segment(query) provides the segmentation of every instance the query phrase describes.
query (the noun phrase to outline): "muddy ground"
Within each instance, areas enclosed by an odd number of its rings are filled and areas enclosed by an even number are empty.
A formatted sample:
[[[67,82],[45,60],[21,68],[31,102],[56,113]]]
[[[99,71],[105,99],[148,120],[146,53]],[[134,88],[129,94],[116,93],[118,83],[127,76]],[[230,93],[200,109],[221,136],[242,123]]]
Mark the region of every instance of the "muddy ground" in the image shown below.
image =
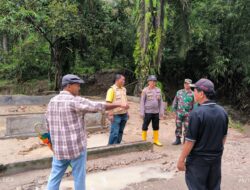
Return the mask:
[[[163,147],[157,147],[155,146],[153,151],[150,151],[131,153],[92,160],[87,162],[87,171],[89,175],[97,173],[101,171],[106,171],[118,168],[121,168],[141,166],[149,164],[160,164],[161,172],[173,173],[172,177],[167,179],[155,178],[140,181],[136,183],[128,184],[121,190],[159,190],[163,189],[176,190],[180,189],[181,190],[187,189],[185,183],[183,172],[178,172],[176,168],[176,163],[183,145],[177,146],[170,145],[174,139],[174,133],[175,127],[173,114],[168,113],[166,119],[160,122],[160,139],[163,144]],[[223,157],[222,171],[223,175],[222,182],[222,189],[229,190],[245,190],[250,189],[250,136],[247,134],[238,132],[237,130],[229,129],[228,139],[225,146],[225,151]],[[50,169],[41,170],[31,171],[9,176],[1,177],[0,180],[0,190],[9,190],[14,189],[19,190],[44,189],[46,185]],[[139,117],[138,112],[139,107],[138,103],[130,102],[130,118],[125,129],[124,142],[128,142],[140,140],[141,136],[141,127],[142,121]],[[31,148],[26,155],[36,152],[34,155],[38,155],[39,150],[42,155],[45,150],[44,147],[39,146],[35,146],[38,142],[31,139],[18,140],[25,148],[25,150],[29,150],[29,146]],[[69,170],[62,181],[73,180]],[[8,143],[5,143],[5,160],[8,159]],[[148,141],[152,141],[152,129],[150,128],[148,135]],[[72,189],[68,187],[63,188],[64,189]],[[244,127],[248,130],[249,126]],[[2,147],[0,152],[3,153]],[[106,132],[108,136],[108,128]],[[130,177],[129,172],[127,177]],[[98,190],[104,190],[102,189],[95,189]]]

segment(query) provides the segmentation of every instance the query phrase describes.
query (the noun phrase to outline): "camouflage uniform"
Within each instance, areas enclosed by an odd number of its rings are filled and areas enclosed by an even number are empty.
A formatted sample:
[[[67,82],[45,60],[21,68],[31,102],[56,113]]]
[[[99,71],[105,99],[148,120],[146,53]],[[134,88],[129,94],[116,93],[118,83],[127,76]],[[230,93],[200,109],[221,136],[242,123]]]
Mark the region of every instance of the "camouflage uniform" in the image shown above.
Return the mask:
[[[172,107],[174,109],[172,110],[176,112],[176,129],[175,133],[176,137],[181,137],[182,135],[182,126],[184,123],[184,133],[183,135],[185,136],[188,125],[189,119],[189,115],[193,108],[194,104],[194,95],[192,90],[187,91],[184,89],[177,91],[176,95],[174,99]]]

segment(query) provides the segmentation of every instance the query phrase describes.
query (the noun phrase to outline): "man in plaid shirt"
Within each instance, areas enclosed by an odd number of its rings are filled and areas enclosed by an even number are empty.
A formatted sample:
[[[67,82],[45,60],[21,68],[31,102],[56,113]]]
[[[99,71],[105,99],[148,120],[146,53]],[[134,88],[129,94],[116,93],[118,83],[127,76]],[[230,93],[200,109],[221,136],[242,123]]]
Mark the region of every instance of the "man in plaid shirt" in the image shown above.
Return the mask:
[[[75,190],[85,190],[86,163],[87,149],[86,147],[87,143],[86,130],[84,126],[84,115],[87,113],[108,110],[120,107],[128,109],[128,105],[114,104],[109,104],[98,102],[94,102],[79,96],[80,84],[85,83],[77,75],[67,74],[62,79],[62,85],[63,91],[58,95],[52,98],[49,103],[46,114],[46,121],[48,132],[50,133],[54,155],[52,163],[52,169],[47,186],[48,190],[58,190],[62,178],[69,164],[72,166],[72,172],[74,179]]]

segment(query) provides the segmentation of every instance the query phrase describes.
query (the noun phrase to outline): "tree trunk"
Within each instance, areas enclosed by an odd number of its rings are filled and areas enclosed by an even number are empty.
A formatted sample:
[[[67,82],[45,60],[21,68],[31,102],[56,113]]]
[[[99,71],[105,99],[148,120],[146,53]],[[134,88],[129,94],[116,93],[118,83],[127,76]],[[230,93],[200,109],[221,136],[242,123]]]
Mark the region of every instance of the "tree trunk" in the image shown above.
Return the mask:
[[[74,50],[71,50],[70,47],[70,42],[65,39],[61,37],[62,38],[57,38],[53,44],[51,44],[51,63],[53,67],[54,65],[54,90],[56,90],[57,91],[61,89],[61,83],[62,75],[70,72],[70,68],[74,63],[74,58],[70,59],[68,58],[73,56],[71,55],[74,54]]]
[[[62,72],[62,68],[61,61],[60,56],[61,58],[61,50],[59,46],[57,45],[59,44],[55,44],[52,48],[51,46],[51,63],[55,68],[54,85],[54,90],[56,91],[60,90],[61,86]]]
[[[138,95],[145,85],[146,79],[149,74],[155,74],[160,73],[160,69],[162,58],[163,45],[165,39],[166,25],[164,28],[164,19],[166,19],[167,15],[165,12],[166,0],[160,0],[156,1],[150,0],[149,1],[143,0],[137,0],[138,7],[137,14],[137,37],[136,44],[134,52],[134,56],[136,67],[136,71],[135,69],[137,80],[138,78],[138,83],[134,91],[134,95]]]
[[[6,32],[5,34],[4,32],[2,41],[3,51],[7,53],[8,51],[8,38]]]
[[[143,89],[145,86],[145,77],[139,77],[138,80],[138,82],[135,87],[133,93],[134,96],[136,96],[140,97],[141,95],[141,93]]]

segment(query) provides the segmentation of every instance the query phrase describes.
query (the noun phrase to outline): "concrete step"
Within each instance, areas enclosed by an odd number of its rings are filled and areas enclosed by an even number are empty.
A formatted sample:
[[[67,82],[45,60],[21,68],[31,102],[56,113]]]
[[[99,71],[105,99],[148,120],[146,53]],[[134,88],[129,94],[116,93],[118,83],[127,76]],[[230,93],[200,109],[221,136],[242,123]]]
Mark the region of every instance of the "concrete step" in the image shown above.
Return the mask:
[[[87,149],[88,153],[88,160],[93,159],[115,155],[122,154],[130,152],[144,151],[148,150],[152,150],[153,146],[153,144],[149,142],[139,141],[137,142],[127,143],[115,145],[107,146],[102,146],[90,148]],[[24,172],[29,170],[40,169],[50,168],[51,166],[52,157],[50,156],[51,157],[40,158],[24,161],[20,161],[12,163],[2,164],[0,164],[0,176],[9,175],[17,173]]]

